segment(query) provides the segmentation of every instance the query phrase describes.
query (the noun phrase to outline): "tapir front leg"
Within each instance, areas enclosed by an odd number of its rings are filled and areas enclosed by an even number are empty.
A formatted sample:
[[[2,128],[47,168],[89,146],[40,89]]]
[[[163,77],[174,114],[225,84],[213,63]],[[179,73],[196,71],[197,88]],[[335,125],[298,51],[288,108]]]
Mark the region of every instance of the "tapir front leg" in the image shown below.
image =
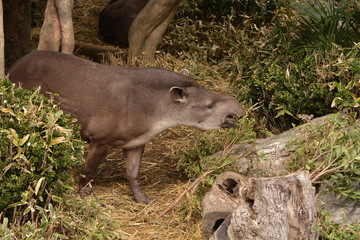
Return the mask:
[[[88,192],[92,190],[87,189],[83,189],[92,179],[95,174],[97,169],[101,162],[106,156],[110,148],[109,146],[96,142],[90,142],[88,151],[86,156],[86,160],[83,169],[82,173],[86,176],[80,179],[79,187],[79,190],[83,192],[85,194],[90,193]]]
[[[145,145],[143,145],[138,147],[130,149],[125,149],[123,150],[126,162],[126,170],[127,178],[130,184],[134,197],[137,202],[145,203],[149,203],[150,201],[146,194],[143,192],[140,186],[139,179],[139,174],[140,170],[141,160],[144,150]]]

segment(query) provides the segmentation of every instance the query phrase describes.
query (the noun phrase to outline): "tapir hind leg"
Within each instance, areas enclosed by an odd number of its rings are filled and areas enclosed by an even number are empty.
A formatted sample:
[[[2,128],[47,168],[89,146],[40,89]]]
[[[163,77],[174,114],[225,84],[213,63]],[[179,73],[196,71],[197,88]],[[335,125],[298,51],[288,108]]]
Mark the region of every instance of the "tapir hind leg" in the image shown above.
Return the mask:
[[[130,149],[125,149],[123,150],[126,162],[126,170],[127,178],[130,184],[134,197],[137,202],[145,203],[149,203],[150,201],[146,194],[143,192],[140,186],[139,179],[139,174],[140,170],[141,160],[144,150],[144,145],[138,147]]]
[[[86,157],[85,163],[82,172],[85,176],[80,179],[79,188],[79,190],[82,190],[92,179],[95,174],[97,169],[101,162],[106,156],[110,148],[109,146],[96,142],[90,142],[88,151]],[[85,194],[87,192],[85,188],[84,190]]]

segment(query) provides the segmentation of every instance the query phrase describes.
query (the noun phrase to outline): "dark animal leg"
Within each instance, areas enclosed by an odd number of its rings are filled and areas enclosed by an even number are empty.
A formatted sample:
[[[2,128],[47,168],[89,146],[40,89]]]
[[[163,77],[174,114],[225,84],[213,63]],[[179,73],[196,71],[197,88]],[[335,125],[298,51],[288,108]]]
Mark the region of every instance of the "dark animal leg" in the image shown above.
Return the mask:
[[[145,146],[144,145],[131,149],[123,149],[126,162],[126,170],[127,178],[130,184],[134,197],[137,202],[145,203],[149,203],[150,201],[148,197],[146,195],[142,190],[140,186],[139,180],[139,176],[141,161]]]
[[[89,150],[88,150],[85,163],[83,169],[82,173],[86,176],[80,179],[79,187],[79,190],[86,194],[90,191],[92,190],[88,188],[83,189],[93,177],[96,172],[96,170],[100,164],[101,162],[106,156],[109,150],[109,146],[100,143],[94,142],[90,142]]]

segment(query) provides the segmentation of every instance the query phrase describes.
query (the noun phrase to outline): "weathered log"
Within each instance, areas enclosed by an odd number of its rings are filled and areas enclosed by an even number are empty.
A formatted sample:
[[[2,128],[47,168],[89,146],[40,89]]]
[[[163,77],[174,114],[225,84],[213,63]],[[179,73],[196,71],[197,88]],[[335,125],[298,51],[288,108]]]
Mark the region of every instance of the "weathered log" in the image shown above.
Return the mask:
[[[121,49],[114,47],[103,46],[91,44],[83,42],[76,41],[75,44],[73,53],[76,55],[84,56],[89,59],[96,62],[101,63],[111,64],[112,62],[112,58],[113,56],[122,58],[125,63],[127,58],[127,54],[126,50]],[[37,42],[39,42],[40,38],[40,36],[36,33],[31,36],[32,41]]]
[[[91,60],[100,63],[112,64],[112,56],[126,56],[122,58],[125,62],[126,60],[127,53],[117,48],[107,47],[100,46],[81,42],[75,42],[75,46],[74,53],[76,55],[81,55],[85,56]]]
[[[203,216],[202,223],[204,236],[208,239],[211,235],[222,223],[237,207],[241,203],[238,201],[239,193],[239,188],[241,188],[247,179],[241,175],[236,173],[231,172],[227,172],[218,176],[214,182],[211,189],[209,193],[206,194],[202,202],[202,210]]]
[[[295,144],[289,148],[289,142],[306,133],[310,133],[314,127],[322,125],[330,118],[333,118],[337,115],[331,114],[314,119],[307,123],[295,128],[289,130],[278,135],[276,135],[262,139],[257,139],[256,141],[246,144],[235,145],[229,153],[236,156],[236,160],[233,167],[240,173],[253,176],[259,175],[264,176],[278,176],[285,175],[290,173],[287,167],[290,156],[296,147]]]
[[[302,239],[316,239],[316,234],[313,230],[316,218],[315,213],[315,191],[311,184],[309,176],[307,172],[300,172],[281,177],[267,178],[249,178],[236,173],[227,172],[220,175],[213,184],[211,189],[205,196],[202,203],[203,227],[203,232],[206,239],[219,240],[224,240],[228,239],[232,240],[247,239],[269,240],[276,239],[282,240],[289,239],[293,240]]]

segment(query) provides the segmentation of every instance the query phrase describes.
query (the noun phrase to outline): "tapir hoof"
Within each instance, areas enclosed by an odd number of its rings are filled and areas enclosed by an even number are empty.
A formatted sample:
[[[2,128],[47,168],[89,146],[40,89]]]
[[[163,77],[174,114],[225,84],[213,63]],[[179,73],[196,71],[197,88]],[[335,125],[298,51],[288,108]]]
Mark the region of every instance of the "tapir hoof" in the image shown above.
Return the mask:
[[[93,191],[92,187],[88,184],[83,187],[79,186],[78,188],[78,192],[81,197],[85,197],[90,195],[94,192]]]
[[[149,204],[152,200],[148,198],[146,194],[144,193],[136,193],[138,194],[134,194],[135,201],[139,203],[142,203]]]

